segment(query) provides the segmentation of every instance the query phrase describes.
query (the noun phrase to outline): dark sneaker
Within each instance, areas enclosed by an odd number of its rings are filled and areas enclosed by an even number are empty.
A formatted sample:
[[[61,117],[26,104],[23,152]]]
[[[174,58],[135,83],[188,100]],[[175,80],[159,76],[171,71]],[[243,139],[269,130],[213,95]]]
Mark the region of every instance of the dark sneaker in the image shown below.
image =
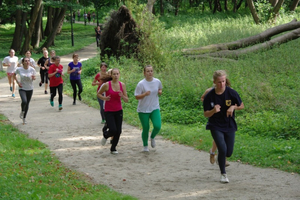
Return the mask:
[[[49,93],[45,90],[44,93],[47,94]]]
[[[42,85],[41,81],[39,84],[40,88]]]

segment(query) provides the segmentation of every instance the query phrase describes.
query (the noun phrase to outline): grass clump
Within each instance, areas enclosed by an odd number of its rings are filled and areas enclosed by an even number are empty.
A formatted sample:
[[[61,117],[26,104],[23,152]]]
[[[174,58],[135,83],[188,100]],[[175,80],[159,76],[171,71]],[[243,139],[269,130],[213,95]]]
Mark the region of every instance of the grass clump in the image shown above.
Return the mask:
[[[106,199],[108,200],[113,199],[117,200],[122,199],[126,200],[135,199],[135,198],[115,192],[106,186],[93,184],[88,176],[69,169],[61,163],[57,159],[44,144],[36,140],[28,139],[27,135],[20,132],[8,122],[7,118],[0,114],[0,199]]]

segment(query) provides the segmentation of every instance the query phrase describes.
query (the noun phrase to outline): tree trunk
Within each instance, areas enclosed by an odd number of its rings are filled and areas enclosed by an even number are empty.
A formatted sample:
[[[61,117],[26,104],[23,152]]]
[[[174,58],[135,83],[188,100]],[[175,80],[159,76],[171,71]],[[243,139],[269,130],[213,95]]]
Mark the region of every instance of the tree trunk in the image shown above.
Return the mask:
[[[257,13],[254,5],[253,0],[247,0],[247,5],[248,5],[251,12],[253,18],[256,24],[259,24],[260,22],[260,20]]]
[[[152,13],[153,9],[153,6],[156,0],[148,0],[146,7],[147,11],[149,11],[149,13]]]
[[[200,55],[194,56],[189,56],[192,57],[196,58],[199,57],[215,57],[228,58],[237,59],[240,57],[238,56],[244,55],[249,53],[258,52],[264,50],[270,49],[275,45],[279,45],[286,42],[297,39],[300,37],[300,28],[299,28],[285,34],[266,42],[249,47],[244,49],[239,50],[235,50],[229,51],[231,50],[225,50],[217,52]]]
[[[25,42],[24,40],[23,46],[20,53],[23,54],[29,49],[29,45],[33,32],[35,25],[39,12],[40,9],[42,4],[42,0],[35,0],[35,3],[33,9],[31,11],[31,15],[29,27],[27,33],[25,37]]]
[[[16,11],[15,30],[12,43],[10,48],[16,50],[14,51],[19,51],[21,46],[22,37],[21,36],[23,31],[22,30],[22,11],[21,9],[17,9]],[[17,5],[22,6],[22,0],[17,0],[16,6]]]
[[[296,7],[297,8],[299,1],[300,0],[293,0],[293,1],[290,7],[290,11],[295,11]]]
[[[160,0],[160,15],[163,16],[164,14],[163,0]]]
[[[39,44],[42,39],[42,22],[43,8],[44,6],[42,5],[39,11],[37,20],[36,21],[34,30],[31,41],[31,46],[34,48],[38,48],[39,46]]]
[[[188,56],[195,57],[205,57],[209,56],[216,57],[223,57],[238,58],[239,55],[257,51],[264,49],[270,48],[276,44],[280,44],[296,39],[300,37],[300,22],[294,20],[291,22],[268,29],[260,34],[239,40],[232,42],[220,44],[216,44],[210,45],[204,47],[192,49],[184,49],[183,54]],[[279,36],[273,39],[270,38],[288,31],[291,32]],[[200,55],[194,55],[196,54],[202,54]],[[254,45],[250,47],[250,45]],[[244,48],[240,50],[240,48]]]
[[[45,30],[44,34],[46,37],[49,36],[50,32],[52,32],[53,26],[53,12],[54,8],[50,7],[48,7],[47,17],[47,21]]]
[[[234,14],[237,10],[237,0],[233,0],[233,5],[234,3],[233,9]]]
[[[42,46],[48,48],[50,47],[48,46],[54,45],[54,40],[55,38],[60,25],[62,22],[64,18],[65,12],[66,14],[67,7],[65,6],[64,8],[60,9],[60,11],[57,16],[57,18],[53,20],[54,23],[52,31],[50,32],[48,37],[47,38],[45,42]]]
[[[228,11],[228,0],[224,0],[224,10],[227,11]]]
[[[180,0],[174,0],[175,11],[174,15],[175,13],[175,16],[177,16],[179,12],[179,8]]]

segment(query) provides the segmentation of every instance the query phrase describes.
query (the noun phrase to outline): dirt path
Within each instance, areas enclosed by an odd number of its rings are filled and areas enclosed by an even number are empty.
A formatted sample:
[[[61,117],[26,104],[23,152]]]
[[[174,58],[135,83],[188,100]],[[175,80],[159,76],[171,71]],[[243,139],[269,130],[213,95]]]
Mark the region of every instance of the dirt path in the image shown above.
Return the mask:
[[[190,147],[172,143],[159,137],[157,139],[157,146],[155,150],[151,149],[149,153],[141,153],[142,143],[140,136],[141,131],[124,123],[123,130],[118,147],[119,155],[110,155],[109,144],[104,147],[100,145],[101,133],[100,115],[98,110],[79,102],[74,106],[70,97],[64,95],[63,110],[59,112],[57,106],[57,96],[55,100],[55,108],[51,107],[49,103],[49,95],[45,95],[42,87],[38,87],[39,79],[34,82],[35,88],[27,118],[27,125],[22,125],[19,117],[20,109],[20,98],[16,92],[16,98],[12,98],[6,78],[0,80],[0,112],[6,116],[16,127],[25,132],[32,138],[37,139],[48,145],[49,149],[58,156],[61,161],[69,167],[84,173],[91,177],[94,182],[107,185],[117,191],[134,196],[142,200],[151,199],[160,199],[164,200],[179,199],[270,199],[300,199],[300,175],[292,174],[273,169],[263,169],[234,162],[227,169],[230,184],[222,184],[218,182],[220,177],[218,166],[209,164],[209,156],[207,152],[200,152]],[[93,44],[77,52],[82,60],[96,55],[96,45]],[[71,55],[61,56],[61,62],[66,69],[71,59]]]

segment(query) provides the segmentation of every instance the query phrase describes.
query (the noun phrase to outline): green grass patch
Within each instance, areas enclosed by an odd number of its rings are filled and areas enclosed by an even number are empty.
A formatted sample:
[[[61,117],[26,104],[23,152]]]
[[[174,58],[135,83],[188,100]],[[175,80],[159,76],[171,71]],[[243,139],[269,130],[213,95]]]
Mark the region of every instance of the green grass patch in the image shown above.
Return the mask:
[[[15,127],[10,124],[6,117],[0,114],[0,198],[3,199],[105,199],[109,200],[113,199],[117,200],[122,199],[126,200],[135,199],[135,198],[115,192],[106,186],[93,184],[88,177],[78,172],[69,169],[62,164],[58,160],[50,151],[45,144],[33,139],[29,139],[27,135],[18,131]]]

